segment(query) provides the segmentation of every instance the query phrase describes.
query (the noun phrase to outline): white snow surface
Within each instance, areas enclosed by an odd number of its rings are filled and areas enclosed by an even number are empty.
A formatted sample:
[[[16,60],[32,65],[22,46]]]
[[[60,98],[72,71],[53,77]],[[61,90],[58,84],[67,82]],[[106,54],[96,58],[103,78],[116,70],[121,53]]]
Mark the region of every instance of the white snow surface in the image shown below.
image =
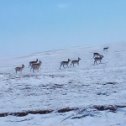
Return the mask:
[[[108,51],[103,51],[104,46],[84,47],[76,47],[71,49],[50,51],[39,53],[33,54],[28,56],[15,58],[11,59],[0,60],[0,113],[7,112],[18,112],[30,110],[41,110],[50,109],[55,110],[49,114],[30,114],[24,117],[8,116],[4,117],[0,117],[0,126],[126,126],[126,108],[119,109],[115,112],[105,111],[93,111],[89,109],[88,110],[89,106],[98,105],[126,105],[126,43],[120,44],[110,44],[109,47],[110,47]],[[76,59],[79,57],[81,58],[80,65],[75,67],[69,66],[69,68],[59,69],[60,62],[69,58],[72,59]],[[29,62],[37,58],[42,61],[41,71],[33,73],[28,66]],[[104,57],[101,64],[93,65],[93,52],[98,52],[104,55]],[[61,109],[67,107],[75,107],[80,108],[80,111],[72,111],[64,113],[58,113],[57,110]],[[14,68],[17,66],[21,66],[22,64],[26,65],[23,71],[24,72],[16,74]],[[87,107],[87,112],[82,110]],[[88,116],[82,116],[88,113]],[[75,118],[77,117],[83,117],[81,118]]]

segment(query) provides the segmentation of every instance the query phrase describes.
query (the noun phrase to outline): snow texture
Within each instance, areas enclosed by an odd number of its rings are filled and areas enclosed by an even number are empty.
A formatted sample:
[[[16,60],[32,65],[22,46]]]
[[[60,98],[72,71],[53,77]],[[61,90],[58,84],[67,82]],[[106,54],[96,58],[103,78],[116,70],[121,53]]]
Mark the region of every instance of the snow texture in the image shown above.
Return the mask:
[[[118,108],[115,112],[107,110],[99,111],[91,107],[95,105],[126,105],[126,44],[123,43],[114,45],[110,44],[108,51],[103,51],[104,46],[89,47],[81,48],[75,48],[63,50],[48,51],[46,52],[33,54],[28,56],[9,59],[0,60],[0,113],[8,113],[29,111],[36,110],[53,110],[53,112],[46,114],[28,114],[27,116],[19,117],[11,115],[4,117],[0,117],[0,126],[126,126],[126,108]],[[59,69],[61,61],[69,59],[76,59],[79,57],[81,58],[79,66],[75,64],[75,67],[70,66],[67,68],[63,68]],[[34,73],[30,70],[28,62],[37,58],[42,61],[42,65],[40,71]],[[93,62],[94,62],[93,55],[94,52],[98,52],[105,56],[103,57],[102,63],[94,65]],[[23,63],[25,66],[24,70],[20,73],[16,74],[14,68],[17,66],[21,66]],[[66,107],[73,108],[79,108],[72,111],[61,113],[57,111],[61,109]]]

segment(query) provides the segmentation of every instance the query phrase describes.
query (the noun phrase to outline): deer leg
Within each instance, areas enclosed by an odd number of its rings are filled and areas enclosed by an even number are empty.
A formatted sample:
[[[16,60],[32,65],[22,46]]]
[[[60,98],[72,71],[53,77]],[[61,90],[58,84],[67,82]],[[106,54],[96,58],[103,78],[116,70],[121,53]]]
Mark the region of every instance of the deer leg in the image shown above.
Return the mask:
[[[38,69],[38,73],[39,71],[41,69]]]
[[[31,72],[32,68],[32,66],[30,69]]]
[[[58,68],[61,69],[61,66]]]
[[[67,67],[70,67],[68,65],[67,63]]]
[[[69,65],[72,66],[72,63]]]
[[[61,63],[59,69],[61,69],[61,65],[62,67]]]
[[[73,63],[71,62],[70,66],[73,66]]]
[[[74,68],[74,64],[73,62],[73,66]]]
[[[72,63],[72,64],[74,68],[74,63]]]
[[[94,66],[96,64],[96,60],[94,60]]]
[[[65,68],[64,65],[63,63],[63,68]]]

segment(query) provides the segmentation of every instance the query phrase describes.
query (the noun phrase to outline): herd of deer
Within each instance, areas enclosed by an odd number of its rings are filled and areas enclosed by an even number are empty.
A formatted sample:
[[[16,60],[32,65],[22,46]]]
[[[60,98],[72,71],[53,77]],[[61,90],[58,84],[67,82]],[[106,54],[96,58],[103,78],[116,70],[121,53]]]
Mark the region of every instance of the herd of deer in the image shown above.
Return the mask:
[[[38,69],[38,72],[41,66],[42,62],[37,59],[35,61],[31,61],[29,62],[30,72],[32,69],[34,73],[36,69],[37,71]],[[16,74],[18,72],[22,72],[23,68],[24,70],[25,65],[23,63],[21,67],[17,67],[15,68]]]
[[[60,64],[60,70],[62,66],[64,69],[66,65],[67,68],[68,67],[70,62],[72,63],[70,65],[74,67],[76,63],[78,65],[79,65],[79,61],[82,59],[78,57],[78,59],[76,60],[70,60],[69,57],[67,61],[62,61]]]
[[[64,68],[69,66],[69,63],[71,67],[72,65],[74,68],[75,64],[78,65],[79,65],[79,63],[81,59],[82,58],[77,57],[79,58],[76,60],[70,60],[69,57],[67,61],[61,61],[60,64],[60,69],[63,67]],[[31,61],[29,62],[30,72],[32,69],[34,73],[37,69],[38,72],[40,68],[42,63],[40,60],[36,59],[35,61]],[[99,62],[100,64],[104,56],[99,53],[95,52],[94,54],[93,52],[94,64],[97,64]],[[18,72],[22,72],[23,68],[24,70],[25,65],[23,63],[21,67],[17,67],[15,68],[16,74]],[[103,48],[103,51],[107,51],[109,48],[110,47],[107,47]]]
[[[95,52],[94,54],[93,52],[94,64],[97,64],[99,60],[100,64],[101,62],[104,57],[104,56],[99,53]],[[109,48],[110,47],[105,47],[104,46],[103,51],[107,51]]]

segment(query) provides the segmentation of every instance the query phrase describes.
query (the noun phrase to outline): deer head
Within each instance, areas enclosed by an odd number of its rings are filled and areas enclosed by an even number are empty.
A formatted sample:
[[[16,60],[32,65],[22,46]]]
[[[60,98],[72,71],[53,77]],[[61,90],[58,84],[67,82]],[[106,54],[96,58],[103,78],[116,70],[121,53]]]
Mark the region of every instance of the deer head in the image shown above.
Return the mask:
[[[82,59],[78,57],[78,61],[80,61]]]
[[[71,61],[68,57],[68,62],[70,62]]]
[[[36,59],[36,62],[38,62],[38,59]]]
[[[24,66],[26,65],[22,64],[22,68],[26,67]]]

